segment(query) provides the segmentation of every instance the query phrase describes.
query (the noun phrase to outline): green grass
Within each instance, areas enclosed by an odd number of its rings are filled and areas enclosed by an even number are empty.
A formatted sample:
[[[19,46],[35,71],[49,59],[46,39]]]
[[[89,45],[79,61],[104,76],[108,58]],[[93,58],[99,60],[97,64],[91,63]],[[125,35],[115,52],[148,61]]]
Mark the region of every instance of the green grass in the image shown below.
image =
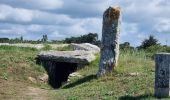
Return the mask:
[[[28,78],[28,77],[32,77],[36,79],[38,79],[38,75],[39,76],[46,72],[45,71],[43,67],[36,64],[35,58],[36,56],[39,52],[37,49],[31,48],[8,46],[0,46],[0,88],[1,86],[0,93],[0,100],[6,100],[11,99],[15,100],[18,96],[22,97],[22,94],[20,94],[26,90],[28,86],[33,86],[38,87],[36,86],[41,86],[41,83],[37,81],[37,83],[36,84],[29,81]],[[18,98],[17,100],[19,100]]]
[[[73,100],[90,99],[100,99],[109,100],[118,99],[122,100],[127,99],[154,99],[153,95],[154,81],[154,62],[151,58],[146,58],[146,56],[144,52],[139,52],[136,51],[132,52],[121,52],[120,57],[119,64],[112,73],[112,74],[98,78],[95,75],[98,70],[99,55],[98,54],[97,59],[88,66],[78,72],[84,76],[81,78],[75,78],[71,79],[71,83],[64,85],[60,90],[56,92],[55,97],[61,99],[65,99],[72,100],[73,97],[75,99]],[[129,75],[132,73],[137,73],[140,75],[135,76]],[[65,94],[65,97],[61,97],[62,94]]]
[[[40,50],[44,50],[47,51],[52,49],[52,47],[48,44],[43,44],[43,48]]]
[[[29,76],[35,77],[40,74],[44,72],[46,72],[45,71],[42,66],[36,65],[35,62],[35,58],[39,51],[33,48],[25,48],[9,46],[0,46],[0,75],[4,77],[6,79],[13,79],[17,78],[20,79],[25,79]]]
[[[12,98],[16,98],[21,93],[17,91],[23,90],[21,92],[27,91],[24,88],[28,86],[31,86],[39,88],[43,88],[43,90],[48,92],[42,92],[40,96],[46,95],[46,97],[50,97],[50,100],[99,100],[112,100],[117,99],[121,100],[142,99],[157,99],[153,97],[154,89],[154,75],[155,71],[154,66],[154,60],[147,56],[147,54],[143,51],[124,51],[120,52],[119,64],[111,74],[99,78],[95,77],[98,70],[99,57],[100,58],[99,54],[97,55],[97,59],[88,65],[84,68],[78,71],[83,77],[73,77],[70,79],[71,81],[63,85],[60,89],[56,90],[51,89],[47,84],[42,83],[38,83],[34,84],[28,81],[28,77],[34,77],[36,80],[40,74],[41,76],[45,71],[42,66],[37,65],[35,59],[36,55],[41,51],[31,48],[24,48],[5,46],[0,46],[0,87],[4,86],[0,91],[0,99]],[[24,99],[28,100],[31,99],[27,96],[25,96]],[[138,73],[138,75],[130,75],[133,73]]]

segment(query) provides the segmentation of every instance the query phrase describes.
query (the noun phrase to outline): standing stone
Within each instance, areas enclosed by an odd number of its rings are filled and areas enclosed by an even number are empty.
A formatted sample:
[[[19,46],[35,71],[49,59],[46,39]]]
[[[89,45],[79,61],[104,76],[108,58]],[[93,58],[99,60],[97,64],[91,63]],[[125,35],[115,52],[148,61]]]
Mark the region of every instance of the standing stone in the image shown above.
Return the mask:
[[[156,64],[155,79],[155,96],[158,97],[162,98],[163,97],[168,97],[170,93],[169,90],[170,92],[170,53],[158,53],[160,54],[156,54],[156,58],[155,59]]]
[[[110,7],[104,12],[103,17],[103,24],[102,35],[101,52],[101,56],[99,66],[99,70],[97,74],[99,76],[101,76],[107,73],[107,72],[111,72],[117,64],[119,53],[119,38],[120,30],[121,18],[121,14],[120,7]]]

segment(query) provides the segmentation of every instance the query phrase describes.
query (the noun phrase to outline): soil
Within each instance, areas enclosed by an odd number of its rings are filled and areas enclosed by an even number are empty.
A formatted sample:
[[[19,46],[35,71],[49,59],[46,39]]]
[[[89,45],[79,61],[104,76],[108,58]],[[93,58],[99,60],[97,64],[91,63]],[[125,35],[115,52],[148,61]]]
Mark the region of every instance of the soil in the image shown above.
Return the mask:
[[[49,95],[48,97],[49,93],[48,95],[49,90],[38,88],[40,87],[36,87],[30,84],[30,83],[18,81],[8,80],[0,79],[0,100],[49,100]]]

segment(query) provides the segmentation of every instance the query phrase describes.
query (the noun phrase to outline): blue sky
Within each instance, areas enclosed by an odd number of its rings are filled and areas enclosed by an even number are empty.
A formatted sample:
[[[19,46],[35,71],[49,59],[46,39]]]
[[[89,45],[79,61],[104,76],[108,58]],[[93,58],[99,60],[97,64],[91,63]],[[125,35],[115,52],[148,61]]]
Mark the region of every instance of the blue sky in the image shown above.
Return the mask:
[[[26,39],[41,39],[43,34],[47,34],[49,39],[56,39],[60,40],[72,36],[79,36],[90,32],[99,33],[101,39],[102,27],[102,15],[105,9],[111,6],[119,5],[122,9],[122,16],[121,39],[120,37],[121,42],[129,41],[134,46],[140,45],[141,41],[148,37],[151,34],[155,36],[162,44],[166,44],[170,45],[170,0],[0,0],[0,37],[6,37],[13,38],[22,36]]]

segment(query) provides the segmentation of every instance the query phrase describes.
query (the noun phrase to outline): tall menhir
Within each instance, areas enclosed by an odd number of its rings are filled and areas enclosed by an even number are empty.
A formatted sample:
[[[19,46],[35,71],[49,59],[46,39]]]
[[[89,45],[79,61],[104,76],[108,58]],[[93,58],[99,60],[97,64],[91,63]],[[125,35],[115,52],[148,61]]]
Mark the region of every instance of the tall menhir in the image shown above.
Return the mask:
[[[117,66],[118,59],[119,53],[119,36],[120,32],[121,16],[121,12],[120,7],[110,7],[104,12],[103,17],[103,24],[102,35],[101,52],[101,56],[99,66],[99,70],[97,74],[99,76],[101,76],[107,73],[112,71],[113,70],[115,66]]]

